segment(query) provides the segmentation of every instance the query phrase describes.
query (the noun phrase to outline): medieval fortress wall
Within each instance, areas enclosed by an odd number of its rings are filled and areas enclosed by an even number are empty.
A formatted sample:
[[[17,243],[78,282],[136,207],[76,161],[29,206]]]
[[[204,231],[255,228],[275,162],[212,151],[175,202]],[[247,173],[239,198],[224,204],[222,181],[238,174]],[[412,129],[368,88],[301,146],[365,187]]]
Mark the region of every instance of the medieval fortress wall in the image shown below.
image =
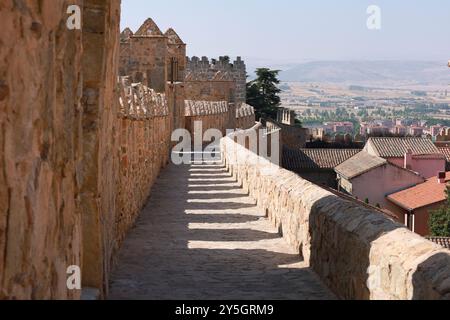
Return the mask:
[[[147,19],[141,27],[135,33],[127,27],[121,34],[119,74],[123,76],[129,76],[133,83],[142,83],[158,92],[172,91],[168,104],[173,104],[173,108],[175,128],[185,128],[191,131],[194,121],[202,121],[203,128],[219,128],[223,133],[227,129],[234,129],[238,120],[242,126],[248,124],[247,128],[254,125],[254,114],[251,122],[249,112],[254,113],[253,109],[245,106],[246,96],[246,65],[239,56],[232,64],[224,57],[210,61],[205,56],[201,60],[196,57],[186,58],[186,45],[172,27],[163,33],[152,19]],[[188,107],[194,103],[202,106],[202,114],[194,112]],[[229,106],[218,111],[215,105],[224,102]],[[246,111],[235,112],[243,106]],[[241,115],[245,119],[240,119]]]
[[[148,197],[160,171],[167,164],[171,145],[169,138],[175,128],[186,128],[192,119],[202,120],[204,128],[231,126],[245,129],[254,124],[253,108],[245,105],[238,84],[233,85],[229,71],[217,70],[214,82],[227,82],[230,95],[226,99],[190,97],[188,85],[195,80],[196,67],[185,58],[184,45],[172,31],[162,34],[151,20],[146,21],[134,38],[128,31],[119,36],[120,0],[70,0],[16,1],[6,0],[0,6],[0,40],[0,155],[0,299],[79,299],[82,291],[67,288],[68,266],[80,266],[82,274],[82,286],[97,289],[102,298],[107,292],[110,270],[118,247]],[[242,147],[239,154],[247,157],[237,166],[232,161],[233,139],[224,139],[223,150],[228,167],[258,201],[292,246],[300,252],[327,285],[343,298],[449,298],[449,252],[423,239],[375,212],[343,200],[279,167],[269,175],[261,164],[248,162],[255,157]],[[71,5],[83,6],[83,29],[71,30],[65,26],[67,8]],[[220,60],[213,65],[205,63],[205,69],[219,68]],[[202,96],[208,97],[208,90],[199,90]]]
[[[145,204],[151,192],[151,188],[155,182],[160,172],[169,162],[170,142],[171,127],[169,106],[165,94],[161,94],[141,84],[130,84],[128,78],[122,78],[119,87],[120,96],[119,101],[119,111],[117,119],[116,139],[118,148],[119,170],[116,185],[117,185],[115,227],[116,250],[118,249],[127,232],[134,222],[140,211]]]
[[[79,299],[81,290],[69,290],[67,286],[68,266],[81,267],[82,286],[96,289],[101,297],[107,294],[108,278],[117,249],[148,197],[161,169],[167,165],[171,146],[170,137],[174,128],[185,128],[186,119],[184,82],[186,65],[185,46],[172,29],[161,35],[153,21],[147,20],[134,37],[130,29],[119,35],[120,0],[46,0],[38,2],[7,1],[0,6],[1,31],[0,64],[0,158],[0,176],[0,299]],[[209,127],[230,124],[230,107],[219,109],[212,102],[203,113],[195,115]],[[67,9],[71,4],[82,8],[83,27],[79,31],[66,28]]]
[[[0,7],[1,30],[0,63],[0,161],[2,169],[0,175],[0,298],[14,298],[18,299],[79,298],[80,291],[67,289],[67,267],[92,262],[91,268],[83,270],[87,284],[103,289],[104,279],[103,272],[107,270],[112,241],[111,215],[115,212],[114,182],[116,163],[112,153],[114,146],[112,136],[117,97],[114,91],[116,79],[120,1],[54,0],[34,2],[4,1]],[[83,14],[84,30],[69,30],[65,25],[69,5],[84,6]]]

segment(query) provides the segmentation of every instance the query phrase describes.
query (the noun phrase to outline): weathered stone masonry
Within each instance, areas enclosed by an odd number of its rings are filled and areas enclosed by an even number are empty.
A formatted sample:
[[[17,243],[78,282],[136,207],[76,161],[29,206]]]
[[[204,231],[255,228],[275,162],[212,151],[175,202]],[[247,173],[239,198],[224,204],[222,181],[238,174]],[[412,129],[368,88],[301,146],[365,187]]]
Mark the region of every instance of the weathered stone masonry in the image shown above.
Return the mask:
[[[80,266],[82,271],[82,286],[98,289],[101,296],[106,294],[114,253],[148,196],[159,171],[168,162],[170,133],[173,125],[173,104],[168,103],[165,93],[157,93],[143,85],[127,83],[125,79],[118,84],[120,1],[79,1],[45,0],[40,2],[6,1],[0,5],[1,28],[0,33],[0,128],[0,183],[0,298],[21,299],[80,299],[80,291],[66,289],[67,268],[72,265]],[[70,30],[66,28],[67,7],[75,3],[83,8],[83,30]]]
[[[130,85],[125,78],[121,80],[120,87],[120,110],[118,115],[117,140],[120,165],[120,169],[117,185],[117,196],[116,200],[117,212],[115,223],[116,250],[119,247],[127,232],[132,225],[141,209],[145,204],[151,191],[152,186],[156,180],[160,170],[166,166],[169,160],[171,126],[170,121],[170,113],[165,94],[159,94],[141,84]]]
[[[195,100],[226,100],[232,103],[235,103],[237,107],[246,102],[246,68],[245,64],[239,56],[232,64],[224,57],[219,57],[218,61],[212,58],[211,62],[207,57],[198,58],[198,57],[187,58],[186,67],[186,94],[188,99]]]
[[[111,155],[113,148],[112,136],[117,98],[114,92],[117,68],[118,30],[120,15],[120,1],[47,1],[38,2],[4,1],[0,6],[0,16],[2,21],[0,55],[2,63],[0,67],[0,81],[7,94],[1,98],[1,163],[2,169],[0,192],[2,196],[0,215],[0,298],[78,298],[81,292],[67,290],[67,266],[89,264],[89,268],[83,268],[83,281],[85,285],[92,285],[102,291],[106,286],[105,272],[108,268],[114,241],[111,230],[115,211],[114,174],[117,164]],[[68,5],[78,5],[83,8],[83,30],[69,30],[66,26]]]
[[[77,298],[80,292],[69,292],[65,286],[67,265],[81,264],[81,213],[79,204],[80,184],[80,168],[83,156],[81,137],[82,133],[81,76],[82,32],[71,32],[65,27],[66,11],[69,4],[81,5],[84,1],[18,1],[6,0],[0,4],[0,74],[0,176],[0,298]]]
[[[450,251],[443,248],[415,234],[381,214],[347,201],[301,178],[296,174],[273,165],[235,142],[235,137],[249,134],[243,131],[222,140],[222,151],[227,167],[249,193],[257,200],[259,206],[265,209],[268,216],[278,228],[286,240],[309,264],[329,287],[340,297],[346,299],[450,299]]]
[[[120,54],[119,37],[120,0],[43,0],[39,1],[3,0],[0,5],[0,158],[0,292],[0,299],[79,299],[82,292],[66,289],[67,267],[73,265],[82,266],[82,286],[98,289],[101,297],[106,295],[109,275],[115,252],[148,196],[161,168],[167,163],[170,145],[169,134],[179,124],[184,128],[185,97],[183,83],[167,83],[168,63],[173,52],[160,57],[142,57],[148,60],[141,66],[150,72],[134,69],[129,76],[142,79],[132,84],[125,77],[117,84]],[[277,167],[273,172],[264,170],[269,164],[226,137],[222,142],[223,154],[229,168],[279,228],[286,240],[300,253],[327,285],[343,298],[435,299],[450,298],[450,252],[412,233],[378,213],[345,201],[290,172]],[[66,29],[67,7],[74,4],[83,6],[83,30]],[[241,106],[236,113],[226,111],[212,121],[244,121],[243,127],[251,123],[252,107]],[[161,35],[149,20],[139,31],[145,42],[156,32],[157,42],[169,40],[174,34]],[[232,150],[237,150],[241,158],[238,164],[234,163]],[[215,107],[198,115],[210,118]],[[183,72],[183,64],[178,61],[179,71]]]
[[[132,84],[129,78],[123,78],[117,83],[119,66],[124,56],[119,53],[130,48],[119,44],[120,0],[86,0],[82,1],[48,0],[32,2],[6,0],[0,4],[0,17],[2,24],[0,39],[0,170],[0,299],[79,299],[82,291],[66,289],[67,268],[73,265],[81,267],[83,288],[97,288],[101,298],[107,294],[109,272],[112,266],[115,253],[147,198],[160,170],[167,164],[170,147],[170,134],[175,127],[185,128],[184,99],[184,84],[166,76],[174,65],[179,69],[173,74],[184,75],[184,46],[173,30],[150,41],[155,26],[149,19],[138,32],[142,41],[150,45],[136,52],[145,60],[137,60],[138,65],[130,64],[130,76],[141,78],[142,82]],[[69,30],[66,26],[68,5],[82,6],[83,20],[82,30]],[[162,52],[158,45],[167,41],[170,51]],[[127,42],[126,32],[121,35],[122,44]],[[146,72],[140,73],[141,68],[149,68]],[[222,120],[231,118],[228,112]]]
[[[241,104],[240,109],[239,107],[236,111],[236,123],[235,127],[239,129],[245,129],[253,127],[255,124],[255,112],[253,107],[249,105],[245,104]]]

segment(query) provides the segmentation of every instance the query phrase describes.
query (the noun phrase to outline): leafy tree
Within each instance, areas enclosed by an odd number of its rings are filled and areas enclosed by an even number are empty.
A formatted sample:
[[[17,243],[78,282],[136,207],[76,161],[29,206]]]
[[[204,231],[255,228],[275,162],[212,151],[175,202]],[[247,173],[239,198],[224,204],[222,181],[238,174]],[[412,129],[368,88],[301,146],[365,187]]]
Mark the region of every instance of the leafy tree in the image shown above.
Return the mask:
[[[256,70],[257,78],[247,84],[247,103],[255,108],[257,118],[269,118],[276,119],[277,113],[281,100],[278,95],[281,91],[277,86],[280,82],[278,79],[279,70],[271,70],[267,68],[260,68]]]
[[[295,126],[300,128],[304,127],[303,126],[302,122],[298,119],[296,117],[295,122]]]
[[[431,236],[440,237],[450,237],[450,190],[448,186],[446,191],[447,197],[447,204],[437,210],[431,212],[429,219],[429,225]]]

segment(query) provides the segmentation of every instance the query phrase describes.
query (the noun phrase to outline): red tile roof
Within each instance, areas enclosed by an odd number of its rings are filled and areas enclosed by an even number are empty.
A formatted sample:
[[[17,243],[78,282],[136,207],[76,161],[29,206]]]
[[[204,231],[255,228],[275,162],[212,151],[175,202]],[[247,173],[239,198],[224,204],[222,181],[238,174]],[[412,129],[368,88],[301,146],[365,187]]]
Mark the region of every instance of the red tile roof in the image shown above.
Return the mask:
[[[450,162],[450,147],[438,147],[439,151],[443,154],[448,162]]]
[[[362,150],[356,149],[302,149],[296,150],[285,147],[283,150],[283,165],[286,169],[296,171],[294,170],[321,169],[333,169],[337,166],[361,151]]]
[[[437,177],[430,178],[425,182],[416,186],[387,196],[387,199],[406,210],[413,210],[417,209],[442,202],[446,201],[446,195],[445,191],[447,186],[447,184],[450,180],[450,172],[446,172],[446,183],[438,183]]]
[[[399,158],[404,157],[405,153],[410,149],[414,155],[431,155],[442,154],[439,150],[433,143],[430,139],[424,138],[398,137],[383,137],[379,138],[377,137],[375,138],[370,138],[368,142],[374,149],[376,154],[381,157],[386,158]]]
[[[440,147],[438,146],[439,151],[445,156],[446,160],[446,170],[449,171],[450,171],[450,147],[446,146],[447,147]]]
[[[352,179],[372,170],[382,166],[388,165],[388,161],[386,159],[376,156],[370,154],[364,151],[362,151],[346,161],[336,167],[335,170],[339,175],[343,176],[347,179]]]

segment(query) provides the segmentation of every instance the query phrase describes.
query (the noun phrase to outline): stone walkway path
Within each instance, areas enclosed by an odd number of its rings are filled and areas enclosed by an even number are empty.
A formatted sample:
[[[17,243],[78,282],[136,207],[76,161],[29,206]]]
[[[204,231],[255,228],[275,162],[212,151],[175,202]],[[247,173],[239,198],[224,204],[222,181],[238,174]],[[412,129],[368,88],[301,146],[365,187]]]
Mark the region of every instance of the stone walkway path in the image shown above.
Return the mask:
[[[139,217],[135,227],[130,232],[120,252],[118,263],[112,275],[109,299],[183,299],[188,300],[201,299],[333,299],[333,296],[312,271],[305,267],[295,252],[291,252],[285,242],[256,206],[254,201],[243,192],[222,166],[208,165],[176,166],[172,165],[165,169],[158,180],[148,204]]]

